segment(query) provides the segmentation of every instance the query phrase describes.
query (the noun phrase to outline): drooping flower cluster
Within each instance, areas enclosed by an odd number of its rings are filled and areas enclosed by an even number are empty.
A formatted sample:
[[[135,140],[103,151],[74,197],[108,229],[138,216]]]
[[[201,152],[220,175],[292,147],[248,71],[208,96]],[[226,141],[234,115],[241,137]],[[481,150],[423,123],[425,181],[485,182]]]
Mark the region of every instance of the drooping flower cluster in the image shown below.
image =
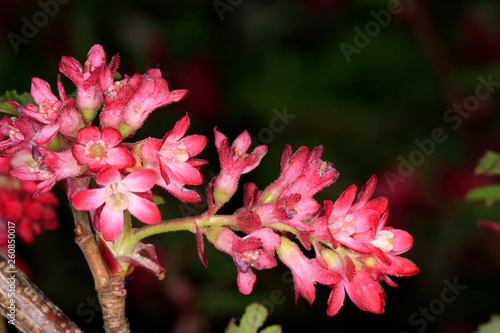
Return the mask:
[[[34,102],[22,104],[14,100],[5,100],[18,114],[4,117],[0,121],[0,133],[6,137],[0,144],[0,155],[9,156],[22,153],[25,158],[9,172],[23,184],[30,184],[34,202],[52,206],[44,199],[57,181],[63,180],[73,209],[89,213],[98,236],[98,244],[111,274],[127,274],[136,266],[143,266],[161,277],[165,271],[159,262],[153,246],[140,241],[145,237],[162,232],[185,230],[195,233],[201,261],[206,264],[204,253],[204,237],[210,240],[216,248],[230,255],[237,267],[237,282],[240,292],[250,294],[256,281],[254,270],[273,269],[278,263],[276,256],[292,271],[297,299],[300,295],[312,304],[315,298],[315,284],[322,284],[332,288],[327,313],[332,316],[339,311],[347,294],[360,309],[382,314],[386,295],[380,281],[396,286],[389,276],[409,276],[418,273],[416,264],[399,256],[411,248],[413,239],[407,232],[384,226],[388,217],[388,204],[385,198],[370,199],[376,187],[376,178],[372,177],[355,200],[357,189],[353,184],[334,202],[327,199],[322,205],[314,199],[315,194],[335,182],[339,175],[331,162],[322,160],[323,146],[318,146],[312,149],[302,146],[295,151],[287,144],[281,160],[281,171],[277,179],[261,191],[252,183],[244,184],[244,205],[232,215],[217,215],[218,210],[236,194],[241,176],[257,168],[267,152],[265,144],[250,150],[251,140],[249,133],[244,130],[231,145],[225,135],[215,129],[214,137],[221,167],[220,174],[210,182],[207,192],[208,210],[199,216],[161,222],[161,215],[151,191],[156,184],[184,203],[194,203],[202,200],[202,196],[189,186],[203,184],[200,167],[208,162],[197,158],[207,143],[206,137],[198,134],[186,135],[191,121],[186,113],[162,139],[149,138],[136,142],[128,142],[153,110],[179,100],[186,94],[186,90],[169,90],[167,83],[156,68],[115,81],[119,59],[116,54],[107,65],[103,47],[96,45],[91,48],[83,66],[74,58],[63,56],[59,68],[76,86],[76,98],[68,97],[59,77],[57,83],[59,98],[53,94],[48,83],[38,78],[32,79],[31,95]],[[147,225],[132,230],[130,215]],[[304,254],[302,248],[314,251],[314,257]]]

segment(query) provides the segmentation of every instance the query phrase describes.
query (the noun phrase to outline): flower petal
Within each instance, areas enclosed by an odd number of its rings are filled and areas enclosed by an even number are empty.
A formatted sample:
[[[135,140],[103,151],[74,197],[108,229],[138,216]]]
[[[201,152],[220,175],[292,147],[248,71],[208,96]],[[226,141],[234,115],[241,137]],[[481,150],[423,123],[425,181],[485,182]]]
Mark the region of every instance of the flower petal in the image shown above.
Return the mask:
[[[159,210],[157,206],[152,202],[148,200],[134,194],[130,192],[129,197],[130,204],[128,208],[129,212],[142,222],[144,223],[151,224],[157,223],[161,221],[161,215]]]
[[[102,205],[105,201],[107,197],[106,193],[108,188],[98,188],[96,189],[90,189],[78,192],[74,196],[72,202],[73,207],[78,210],[89,211],[97,208]]]

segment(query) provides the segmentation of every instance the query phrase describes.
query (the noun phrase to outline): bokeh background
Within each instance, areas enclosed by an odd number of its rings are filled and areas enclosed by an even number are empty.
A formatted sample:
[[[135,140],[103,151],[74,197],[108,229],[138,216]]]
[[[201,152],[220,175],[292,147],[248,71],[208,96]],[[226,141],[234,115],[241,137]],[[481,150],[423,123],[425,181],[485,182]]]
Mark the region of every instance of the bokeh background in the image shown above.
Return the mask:
[[[260,272],[252,295],[240,295],[236,285],[236,270],[230,257],[207,246],[208,269],[198,261],[195,238],[186,232],[152,238],[167,272],[163,281],[138,270],[129,279],[128,313],[133,332],[222,332],[231,317],[241,315],[248,304],[258,300],[270,308],[269,324],[281,324],[285,332],[300,332],[306,329],[321,332],[471,332],[494,313],[500,313],[500,237],[477,226],[479,219],[500,220],[500,209],[464,201],[467,191],[478,186],[495,183],[498,179],[474,176],[474,166],[486,149],[500,150],[498,83],[487,97],[466,117],[453,114],[455,121],[446,120],[447,111],[474,94],[481,77],[500,83],[500,2],[491,0],[429,1],[344,0],[212,1],[115,1],[3,1],[0,13],[0,90],[29,91],[31,77],[40,77],[55,85],[60,55],[70,55],[84,62],[89,47],[99,42],[110,56],[119,52],[121,59],[119,72],[130,74],[160,67],[171,89],[189,88],[190,92],[183,101],[154,112],[135,137],[161,137],[188,111],[193,122],[188,133],[204,133],[210,140],[202,156],[211,163],[204,170],[207,181],[218,172],[216,152],[212,144],[215,125],[231,139],[247,128],[258,144],[269,144],[269,153],[256,170],[243,178],[263,188],[278,176],[280,155],[286,142],[294,147],[324,145],[324,158],[333,162],[341,175],[337,183],[319,193],[317,200],[334,199],[351,184],[363,185],[373,173],[379,177],[378,194],[389,198],[391,212],[388,224],[414,234],[414,247],[404,255],[418,264],[421,270],[415,277],[395,279],[400,288],[387,287],[386,314],[376,315],[358,310],[349,299],[337,316],[330,318],[325,314],[329,288],[318,286],[316,302],[310,307],[304,299],[294,302],[293,285],[284,267]],[[59,231],[45,232],[30,245],[18,245],[18,256],[24,260],[34,282],[86,332],[99,332],[102,325],[90,274],[74,239],[73,226],[62,191],[55,189],[61,198]],[[204,212],[205,204],[185,208],[163,191],[167,202],[161,209],[165,219]],[[430,140],[435,128],[440,128],[447,138],[419,161],[415,140]],[[451,303],[441,302],[447,282],[466,286]],[[403,161],[412,157],[416,162],[406,174],[397,173]],[[241,206],[241,193],[231,201],[226,213]],[[26,22],[40,25],[29,31]],[[389,172],[399,181],[388,181]],[[422,313],[430,307],[428,318]],[[69,91],[72,83],[64,81]]]

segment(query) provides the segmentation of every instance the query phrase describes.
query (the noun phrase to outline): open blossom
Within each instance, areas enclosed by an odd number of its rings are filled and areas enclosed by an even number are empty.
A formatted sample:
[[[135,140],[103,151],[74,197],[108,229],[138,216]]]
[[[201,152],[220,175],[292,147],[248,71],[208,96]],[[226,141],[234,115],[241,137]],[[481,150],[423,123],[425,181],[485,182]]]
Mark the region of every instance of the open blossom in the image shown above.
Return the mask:
[[[98,110],[102,104],[103,90],[101,89],[100,76],[103,67],[106,67],[106,55],[104,50],[101,45],[95,44],[89,51],[83,67],[75,58],[67,56],[63,56],[59,65],[60,72],[67,76],[77,87],[76,107],[80,110]],[[115,72],[119,62],[118,55],[115,55],[109,65],[111,72]]]
[[[239,180],[242,174],[248,173],[257,167],[267,152],[267,146],[261,145],[255,148],[250,154],[246,151],[250,148],[251,142],[250,134],[246,131],[243,131],[230,146],[227,137],[216,129],[214,129],[215,137],[215,144],[218,151],[221,167],[221,171],[214,182],[214,198],[216,202],[223,204],[233,196],[237,189]]]
[[[293,242],[284,237],[281,237],[281,246],[276,250],[280,259],[285,265],[289,267],[292,273],[295,287],[296,303],[300,293],[311,305],[314,301],[315,297],[315,288],[314,284],[317,282],[329,286],[331,286],[339,282],[340,278],[338,274],[323,267],[314,259],[310,259],[305,256],[297,245]]]
[[[117,129],[105,127],[101,131],[98,127],[91,126],[85,127],[78,131],[77,140],[79,142],[72,145],[72,152],[79,165],[87,165],[91,172],[98,172],[106,166],[110,165],[122,169],[133,167],[135,163],[135,160],[130,152],[125,148],[116,146],[121,142],[122,138],[121,134]]]
[[[280,236],[271,229],[265,228],[255,231],[242,238],[238,237],[235,233],[227,229],[217,228],[213,228],[209,231],[208,236],[213,242],[216,248],[231,255],[238,269],[237,283],[240,292],[244,294],[251,294],[253,287],[256,280],[256,276],[251,269],[251,267],[261,270],[275,267],[277,263],[275,256],[275,250],[281,245]]]
[[[140,77],[139,83],[133,94],[124,109],[124,114],[123,119],[125,124],[133,129],[137,129],[141,127],[145,120],[151,112],[158,108],[180,100],[186,95],[187,90],[183,89],[170,91],[166,80],[162,77],[161,70],[154,68],[149,70]]]
[[[319,146],[310,151],[307,147],[301,147],[292,155],[292,149],[288,144],[282,156],[281,165],[282,170],[278,179],[261,192],[254,186],[246,188],[245,199],[246,203],[245,208],[253,211],[259,215],[263,225],[270,225],[276,223],[282,223],[298,230],[310,232],[314,230],[310,225],[303,223],[319,211],[321,206],[312,196],[325,187],[331,185],[338,178],[338,173],[332,163],[321,160],[323,148]]]
[[[5,115],[0,121],[0,135],[4,135],[9,138],[0,141],[0,156],[10,156],[22,150],[27,149],[36,148],[47,143],[54,138],[57,133],[58,127],[57,125],[42,127],[42,125],[32,120],[25,116],[15,117],[9,117]]]
[[[325,201],[325,217],[319,219],[314,222],[315,226],[315,233],[317,238],[331,242],[335,248],[340,244],[342,244],[360,253],[366,253],[370,252],[370,247],[353,236],[360,233],[368,232],[372,237],[376,237],[376,232],[381,216],[386,212],[388,203],[386,198],[382,197],[369,200],[375,190],[377,181],[375,176],[372,176],[367,183],[361,190],[358,196],[358,200],[354,203],[357,188],[356,185],[352,185],[342,193],[335,203],[329,200]]]
[[[73,98],[67,98],[59,76],[57,83],[60,99],[55,96],[52,92],[49,83],[39,78],[32,78],[32,82],[30,95],[38,105],[29,103],[19,107],[18,111],[32,119],[44,124],[44,127],[51,127],[57,124],[57,130],[64,135],[70,135],[76,132],[82,124],[82,118],[79,112],[73,106],[74,103]]]
[[[84,168],[78,165],[70,150],[66,150],[59,152],[54,152],[42,147],[37,148],[40,152],[41,156],[36,159],[30,158],[26,160],[23,164],[15,168],[11,171],[11,175],[23,181],[35,181],[39,182],[33,192],[34,197],[51,190],[57,181],[68,178],[75,177],[81,175]]]
[[[162,140],[150,138],[143,141],[140,146],[140,153],[144,160],[144,166],[157,171],[157,178],[156,183],[170,192],[184,202],[197,202],[202,199],[196,191],[187,189],[183,186],[188,185],[200,185],[203,180],[202,176],[199,170],[199,166],[207,163],[203,160],[193,158],[200,153],[204,148],[206,144],[206,137],[201,135],[194,135],[184,136],[189,126],[190,122],[188,115],[186,115],[175,124],[173,129],[166,134]]]
[[[157,207],[152,201],[145,198],[144,197],[155,184],[156,174],[153,170],[147,169],[141,169],[133,172],[123,178],[117,168],[113,167],[107,167],[101,171],[96,180],[96,183],[104,187],[85,190],[78,193],[73,197],[72,204],[76,209],[81,210],[88,211],[96,209],[103,205],[100,216],[98,230],[102,232],[104,239],[108,241],[113,241],[122,231],[124,220],[123,212],[127,210],[142,222],[149,224],[158,223],[161,219],[161,215]]]

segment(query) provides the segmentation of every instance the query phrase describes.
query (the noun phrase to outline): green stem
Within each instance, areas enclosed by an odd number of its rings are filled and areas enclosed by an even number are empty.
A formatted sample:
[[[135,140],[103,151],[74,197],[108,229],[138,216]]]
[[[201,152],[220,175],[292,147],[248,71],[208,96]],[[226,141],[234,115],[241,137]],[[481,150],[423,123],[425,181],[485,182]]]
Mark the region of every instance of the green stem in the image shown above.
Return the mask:
[[[138,229],[133,230],[132,240],[134,244],[146,237],[167,232],[180,231],[189,231],[196,234],[195,223],[200,227],[205,227],[224,226],[235,225],[235,217],[231,215],[212,216],[208,217],[205,215],[199,215],[199,216],[163,221],[159,223],[145,226]]]

